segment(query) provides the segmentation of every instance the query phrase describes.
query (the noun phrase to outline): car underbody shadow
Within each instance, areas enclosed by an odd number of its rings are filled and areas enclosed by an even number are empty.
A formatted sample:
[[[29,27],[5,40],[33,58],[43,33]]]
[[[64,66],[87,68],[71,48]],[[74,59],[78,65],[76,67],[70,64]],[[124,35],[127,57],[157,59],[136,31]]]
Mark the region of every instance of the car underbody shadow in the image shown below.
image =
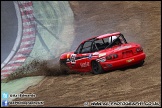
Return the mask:
[[[113,72],[117,70],[121,71],[125,71],[129,69],[135,69],[141,67],[142,67],[144,62],[141,62],[141,63],[134,65],[129,66],[120,68],[107,71],[103,72],[106,73],[108,73]]]
[[[130,66],[118,69],[119,70],[124,71],[129,69],[133,69],[143,66],[141,65],[133,65],[131,66]]]

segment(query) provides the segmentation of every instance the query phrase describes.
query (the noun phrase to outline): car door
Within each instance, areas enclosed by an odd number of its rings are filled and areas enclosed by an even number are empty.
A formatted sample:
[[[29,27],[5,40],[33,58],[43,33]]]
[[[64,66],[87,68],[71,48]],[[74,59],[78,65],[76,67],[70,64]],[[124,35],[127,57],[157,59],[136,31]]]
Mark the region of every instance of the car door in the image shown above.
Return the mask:
[[[76,66],[78,71],[83,71],[83,72],[91,70],[90,69],[90,59],[89,59],[91,55],[91,53],[85,53],[83,54],[78,54],[76,57]]]
[[[89,57],[91,57],[91,46],[92,42],[86,41],[88,42],[84,42],[82,45],[81,44],[79,48],[78,46],[78,50],[74,53],[76,54],[72,54],[71,57],[71,65],[73,70],[80,71],[84,71],[82,72],[87,71],[91,70],[90,69],[90,61]]]

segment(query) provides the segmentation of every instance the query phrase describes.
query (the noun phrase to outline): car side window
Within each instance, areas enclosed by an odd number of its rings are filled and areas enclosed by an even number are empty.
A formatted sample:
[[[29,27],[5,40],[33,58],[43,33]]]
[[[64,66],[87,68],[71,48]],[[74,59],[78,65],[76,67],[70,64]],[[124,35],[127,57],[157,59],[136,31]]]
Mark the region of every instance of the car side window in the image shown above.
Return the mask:
[[[95,43],[98,50],[101,50],[105,48],[105,44],[103,40],[101,39],[97,40],[96,39]]]
[[[86,42],[85,42],[82,48],[81,53],[90,53],[91,51],[91,46],[92,42],[88,41]]]

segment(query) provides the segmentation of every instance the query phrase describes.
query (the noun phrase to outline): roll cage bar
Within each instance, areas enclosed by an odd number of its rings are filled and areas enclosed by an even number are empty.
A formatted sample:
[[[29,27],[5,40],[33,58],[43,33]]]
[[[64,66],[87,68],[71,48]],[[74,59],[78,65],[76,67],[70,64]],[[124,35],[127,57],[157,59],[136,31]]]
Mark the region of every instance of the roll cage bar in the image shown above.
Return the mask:
[[[90,52],[93,52],[92,47],[92,45],[96,45],[95,46],[98,52],[99,50],[99,49],[96,44],[95,41],[97,40],[101,40],[96,38],[98,37],[94,38],[93,38],[84,42],[85,43],[81,43],[74,53],[76,54],[81,53],[82,49],[83,49],[83,45],[87,42],[92,42],[91,47],[90,45],[91,49],[90,47]],[[104,49],[111,48],[115,41],[121,37],[124,41],[125,44],[127,44],[127,43],[126,39],[125,39],[123,34],[120,33],[118,37],[114,40],[113,41],[112,43],[112,36],[110,36],[111,38],[111,43],[104,48]],[[100,39],[102,40],[105,45],[104,39],[105,38]],[[86,47],[85,46],[85,48],[86,48]]]

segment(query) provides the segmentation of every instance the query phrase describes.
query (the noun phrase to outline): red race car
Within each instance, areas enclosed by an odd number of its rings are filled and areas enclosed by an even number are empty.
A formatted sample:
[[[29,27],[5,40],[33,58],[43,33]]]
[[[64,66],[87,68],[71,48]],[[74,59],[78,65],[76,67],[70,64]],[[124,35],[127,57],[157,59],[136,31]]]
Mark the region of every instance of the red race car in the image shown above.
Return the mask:
[[[103,35],[94,37],[89,39],[82,42],[76,50],[75,52],[69,52],[65,53],[60,56],[60,66],[62,67],[63,65],[67,67],[71,70],[79,72],[92,72],[95,74],[99,74],[104,72],[104,71],[117,69],[118,68],[126,67],[132,65],[143,65],[145,57],[146,57],[145,53],[144,53],[142,48],[139,44],[133,43],[128,43],[124,37],[120,32],[116,32],[116,33],[105,34]],[[67,70],[62,70],[65,71]]]

